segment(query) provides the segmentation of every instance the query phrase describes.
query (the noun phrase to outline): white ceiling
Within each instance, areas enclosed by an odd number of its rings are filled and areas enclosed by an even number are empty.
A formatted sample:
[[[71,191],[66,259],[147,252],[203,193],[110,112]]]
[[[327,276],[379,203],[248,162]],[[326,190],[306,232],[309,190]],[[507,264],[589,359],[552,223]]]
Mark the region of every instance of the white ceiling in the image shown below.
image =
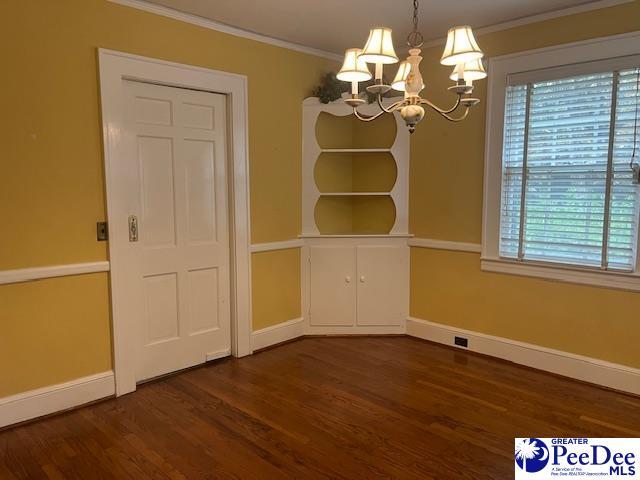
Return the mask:
[[[241,29],[308,47],[341,54],[347,47],[363,47],[370,26],[381,25],[393,28],[396,47],[400,53],[405,51],[405,39],[411,28],[412,12],[412,0],[147,0],[152,3],[201,17]],[[465,23],[478,28],[591,3],[602,3],[586,0],[420,0],[420,29],[426,41],[444,38],[449,27]]]

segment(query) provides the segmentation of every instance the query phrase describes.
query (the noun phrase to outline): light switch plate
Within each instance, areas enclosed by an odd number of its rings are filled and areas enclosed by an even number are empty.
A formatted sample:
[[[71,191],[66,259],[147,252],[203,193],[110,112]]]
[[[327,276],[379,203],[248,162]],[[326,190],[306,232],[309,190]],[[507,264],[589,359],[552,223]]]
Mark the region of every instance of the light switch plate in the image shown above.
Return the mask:
[[[97,241],[107,241],[108,239],[108,227],[107,222],[97,222],[96,226],[97,236]]]

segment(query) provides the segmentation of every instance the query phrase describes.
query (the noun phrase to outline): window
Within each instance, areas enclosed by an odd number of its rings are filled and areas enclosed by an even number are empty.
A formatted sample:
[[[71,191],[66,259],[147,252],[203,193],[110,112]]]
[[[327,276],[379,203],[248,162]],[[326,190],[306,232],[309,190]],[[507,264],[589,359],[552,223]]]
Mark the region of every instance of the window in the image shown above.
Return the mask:
[[[557,79],[509,85],[506,90],[502,170],[502,191],[499,251],[501,257],[524,260],[553,262],[608,269],[632,271],[635,267],[638,226],[639,185],[634,182],[630,163],[632,152],[635,115],[638,99],[637,90],[640,68],[580,75]]]
[[[640,291],[639,219],[640,215],[640,187],[631,166],[636,109],[640,107],[638,88],[640,77],[640,32],[626,34],[489,59],[489,69],[483,211],[482,270],[524,275]],[[640,151],[640,139],[636,139],[636,150]]]

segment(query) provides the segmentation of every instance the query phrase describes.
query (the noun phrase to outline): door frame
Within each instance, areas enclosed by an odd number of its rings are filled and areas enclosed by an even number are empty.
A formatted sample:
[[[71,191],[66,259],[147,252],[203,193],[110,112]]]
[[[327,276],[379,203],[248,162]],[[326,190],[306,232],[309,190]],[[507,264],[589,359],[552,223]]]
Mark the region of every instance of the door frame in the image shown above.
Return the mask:
[[[248,133],[248,97],[246,76],[171,62],[105,49],[98,49],[106,192],[107,216],[111,238],[127,235],[127,222],[115,217],[119,185],[115,178],[117,173],[116,160],[123,156],[121,132],[125,124],[125,105],[126,97],[123,86],[123,80],[130,80],[182,88],[193,89],[227,95],[228,147],[229,228],[230,234],[231,348],[232,356],[239,357],[251,354],[251,272],[249,196]],[[126,274],[124,251],[109,241],[111,310],[114,371],[117,397],[136,390],[134,327],[127,322],[120,307],[123,287],[120,278]]]

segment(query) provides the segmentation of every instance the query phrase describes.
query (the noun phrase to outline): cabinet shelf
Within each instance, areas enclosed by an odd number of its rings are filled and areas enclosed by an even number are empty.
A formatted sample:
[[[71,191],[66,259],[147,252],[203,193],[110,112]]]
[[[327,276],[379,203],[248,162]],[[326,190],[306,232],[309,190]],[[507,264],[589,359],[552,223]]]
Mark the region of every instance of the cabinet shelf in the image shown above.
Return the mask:
[[[304,239],[307,238],[311,239],[318,238],[316,239],[327,238],[339,238],[343,239],[352,238],[410,238],[414,237],[414,235],[409,233],[403,234],[404,233],[394,234],[389,233],[387,234],[304,234],[298,235],[298,238]]]
[[[389,148],[325,148],[321,149],[321,153],[351,153],[355,154],[360,153],[387,153],[392,150]]]
[[[389,196],[391,192],[321,192],[319,196],[335,196],[339,197],[350,196]]]

